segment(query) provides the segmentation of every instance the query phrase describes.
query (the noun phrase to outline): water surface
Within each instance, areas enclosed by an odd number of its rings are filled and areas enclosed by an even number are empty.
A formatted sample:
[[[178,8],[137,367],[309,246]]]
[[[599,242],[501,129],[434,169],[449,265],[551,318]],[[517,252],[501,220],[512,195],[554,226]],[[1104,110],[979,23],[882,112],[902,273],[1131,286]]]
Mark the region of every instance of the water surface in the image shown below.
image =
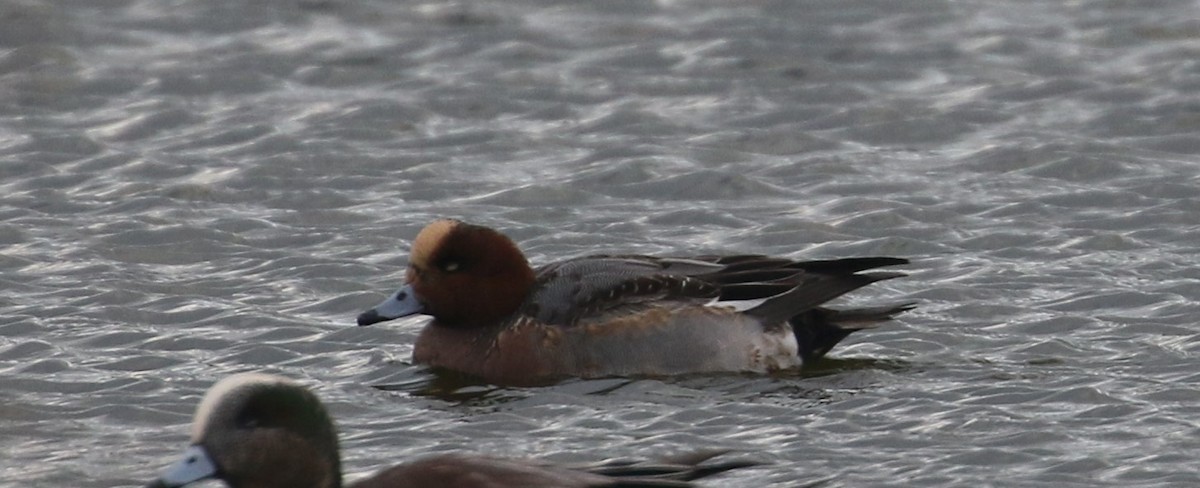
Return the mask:
[[[208,385],[232,372],[277,372],[313,385],[339,419],[349,478],[420,453],[463,450],[568,461],[650,456],[699,448],[727,448],[770,465],[730,474],[708,486],[788,486],[825,479],[829,486],[1193,486],[1200,482],[1200,390],[1197,245],[1200,240],[1200,32],[1194,1],[641,2],[101,1],[24,0],[0,5],[0,380],[0,478],[12,486],[132,486],[144,483],[184,447],[191,411]],[[356,329],[353,317],[401,283],[409,241],[430,218],[458,217],[508,232],[537,263],[592,252],[702,253],[755,252],[810,258],[885,255],[911,257],[910,277],[878,284],[847,299],[851,302],[919,300],[919,308],[883,328],[854,335],[820,367],[799,374],[583,381],[536,389],[503,389],[450,382],[408,362],[420,318]]]

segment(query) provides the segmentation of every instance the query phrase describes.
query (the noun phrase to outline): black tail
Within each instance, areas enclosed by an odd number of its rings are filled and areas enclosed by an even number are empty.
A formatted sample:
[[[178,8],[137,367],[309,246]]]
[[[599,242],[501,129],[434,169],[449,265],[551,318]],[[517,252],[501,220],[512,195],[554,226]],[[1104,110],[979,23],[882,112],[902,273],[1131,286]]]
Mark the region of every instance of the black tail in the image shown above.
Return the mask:
[[[817,307],[795,316],[788,321],[791,325],[799,346],[799,352],[806,366],[821,358],[842,340],[855,331],[876,327],[880,323],[891,319],[896,315],[915,308],[915,302],[889,306],[839,310]]]
[[[913,307],[912,303],[891,306],[838,310],[822,307],[826,302],[872,283],[904,276],[900,272],[870,271],[881,267],[908,264],[908,260],[902,258],[882,257],[851,258],[815,261],[800,261],[752,255],[714,258],[710,261],[725,266],[719,271],[700,276],[705,281],[720,285],[720,301],[762,301],[744,312],[759,318],[765,327],[781,327],[784,322],[790,324],[798,341],[800,354],[805,363],[819,359],[852,332],[873,326]]]

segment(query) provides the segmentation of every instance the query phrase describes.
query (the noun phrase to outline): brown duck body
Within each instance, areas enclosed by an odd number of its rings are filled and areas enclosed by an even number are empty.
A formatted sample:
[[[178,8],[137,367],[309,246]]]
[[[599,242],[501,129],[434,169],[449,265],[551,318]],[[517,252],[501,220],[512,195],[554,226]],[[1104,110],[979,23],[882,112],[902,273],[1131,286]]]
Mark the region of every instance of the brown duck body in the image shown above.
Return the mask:
[[[874,282],[897,277],[902,273],[869,271],[876,268],[908,263],[905,259],[881,257],[804,261],[755,255],[711,256],[676,258],[630,255],[596,255],[556,262],[533,271],[515,244],[495,230],[454,221],[436,221],[420,233],[414,244],[406,286],[375,308],[359,315],[360,326],[415,313],[432,315],[415,344],[413,361],[476,375],[492,383],[514,385],[544,384],[563,378],[727,372],[764,372],[797,367],[820,358],[853,331],[873,326],[911,308],[911,304],[843,310],[822,307],[829,300]]]

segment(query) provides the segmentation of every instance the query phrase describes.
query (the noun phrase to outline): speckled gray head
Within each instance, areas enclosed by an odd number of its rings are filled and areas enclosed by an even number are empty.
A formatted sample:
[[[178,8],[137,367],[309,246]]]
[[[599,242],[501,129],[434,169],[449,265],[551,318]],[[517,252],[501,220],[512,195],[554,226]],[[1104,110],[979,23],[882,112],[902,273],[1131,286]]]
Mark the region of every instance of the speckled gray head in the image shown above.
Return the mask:
[[[219,382],[208,391],[198,407],[192,424],[191,443],[178,461],[167,468],[151,487],[181,487],[195,482],[214,478],[224,480],[230,487],[261,486],[340,486],[340,469],[336,436],[330,418],[316,396],[305,388],[286,378],[258,373],[232,375]]]

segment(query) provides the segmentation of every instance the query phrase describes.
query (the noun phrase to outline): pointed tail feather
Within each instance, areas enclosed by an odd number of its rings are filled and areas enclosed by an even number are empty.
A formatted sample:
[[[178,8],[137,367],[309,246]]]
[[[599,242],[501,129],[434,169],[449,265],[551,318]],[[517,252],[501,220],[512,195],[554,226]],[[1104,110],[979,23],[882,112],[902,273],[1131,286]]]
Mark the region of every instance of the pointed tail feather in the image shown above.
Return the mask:
[[[834,275],[814,274],[805,277],[790,290],[768,299],[761,304],[747,311],[747,313],[762,318],[765,324],[781,323],[846,293],[878,281],[907,276],[903,273],[895,272],[876,272],[871,273]]]
[[[828,260],[808,261],[797,262],[786,267],[800,269],[810,272],[818,273],[835,274],[855,273],[864,270],[882,267],[909,264],[909,260],[904,258],[884,257],[861,257],[857,258],[845,258]]]
[[[858,330],[876,327],[881,323],[892,319],[899,314],[916,308],[916,302],[907,302],[902,304],[841,310],[823,309],[829,313],[828,321],[843,329]]]

